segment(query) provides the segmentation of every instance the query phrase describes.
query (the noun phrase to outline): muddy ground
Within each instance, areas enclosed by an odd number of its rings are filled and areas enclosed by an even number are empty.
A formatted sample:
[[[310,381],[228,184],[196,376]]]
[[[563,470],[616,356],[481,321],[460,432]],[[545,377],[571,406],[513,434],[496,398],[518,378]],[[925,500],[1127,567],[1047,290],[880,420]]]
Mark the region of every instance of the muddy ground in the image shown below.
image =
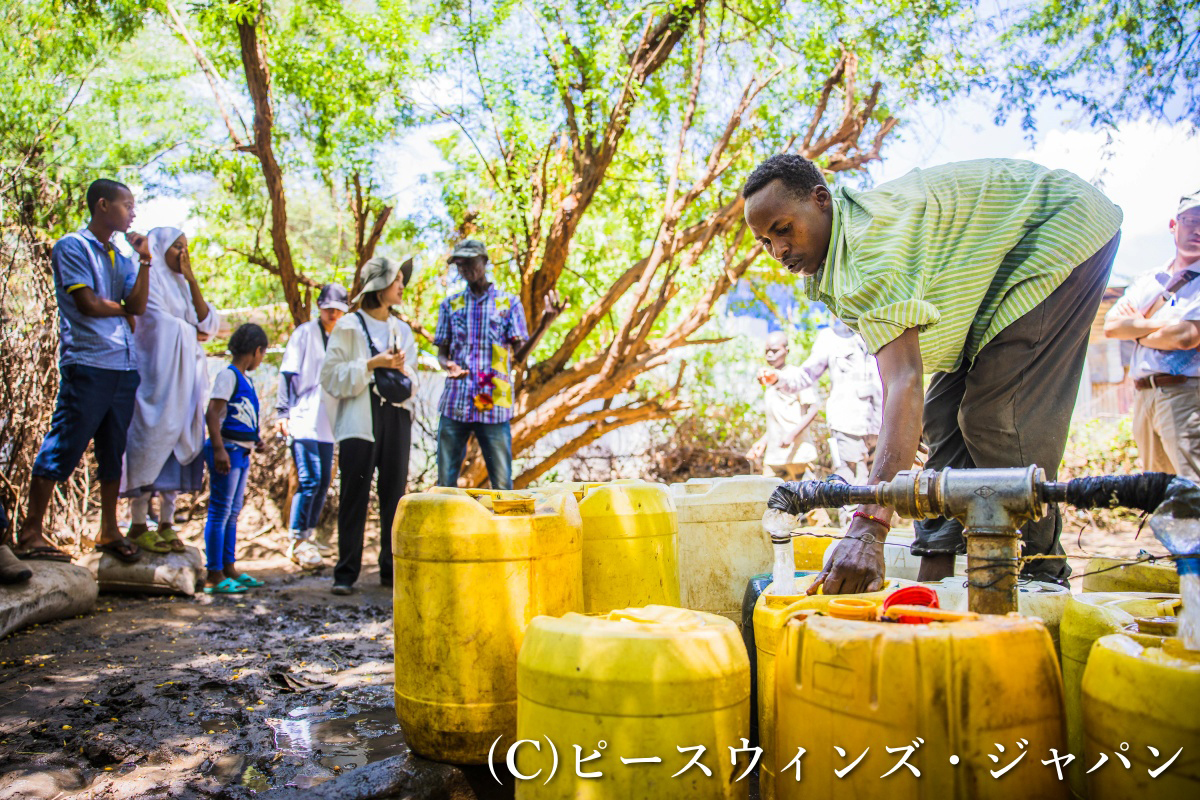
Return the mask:
[[[246,798],[290,786],[299,798],[351,783],[355,770],[397,767],[429,797],[512,797],[512,786],[497,787],[484,767],[461,772],[403,755],[408,752],[392,708],[393,659],[390,591],[380,586],[376,569],[366,569],[354,596],[332,597],[330,571],[305,575],[282,557],[283,536],[259,535],[241,566],[269,581],[267,586],[242,596],[181,598],[101,595],[96,614],[33,627],[0,641],[0,798]],[[1131,557],[1141,548],[1162,553],[1146,530],[1135,540],[1133,529],[1076,534],[1077,524],[1063,536],[1068,551]],[[387,793],[393,776],[372,774],[374,790],[352,789],[346,796]],[[194,522],[183,533],[195,537]],[[1074,560],[1077,573],[1085,561]],[[373,552],[363,562],[374,564]]]

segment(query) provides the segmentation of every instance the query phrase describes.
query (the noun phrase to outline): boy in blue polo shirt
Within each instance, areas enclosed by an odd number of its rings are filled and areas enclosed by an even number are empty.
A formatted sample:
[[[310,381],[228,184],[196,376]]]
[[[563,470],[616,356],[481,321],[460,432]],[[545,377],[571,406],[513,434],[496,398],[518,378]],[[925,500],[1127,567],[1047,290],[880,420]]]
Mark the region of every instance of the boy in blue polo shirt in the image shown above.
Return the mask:
[[[59,318],[60,344],[60,387],[49,433],[45,437],[33,467],[27,511],[19,532],[16,555],[22,559],[70,561],[70,556],[52,546],[43,534],[43,519],[56,482],[65,481],[75,469],[90,442],[94,442],[101,492],[101,525],[95,548],[128,563],[139,560],[139,548],[121,534],[115,516],[127,431],[132,416],[139,379],[133,335],[133,317],[145,312],[149,289],[149,252],[141,256],[140,267],[117,251],[110,240],[116,232],[127,232],[134,218],[134,198],[127,185],[101,178],[89,186],[86,197],[91,219],[84,229],[56,241],[51,258]]]

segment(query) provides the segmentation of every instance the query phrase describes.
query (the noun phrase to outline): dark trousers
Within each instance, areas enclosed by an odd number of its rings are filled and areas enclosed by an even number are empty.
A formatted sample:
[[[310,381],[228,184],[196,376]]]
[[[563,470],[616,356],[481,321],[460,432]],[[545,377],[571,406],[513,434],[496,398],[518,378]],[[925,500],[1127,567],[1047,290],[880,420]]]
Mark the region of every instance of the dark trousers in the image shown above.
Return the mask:
[[[444,415],[440,418],[438,436],[438,486],[456,487],[470,435],[474,433],[488,472],[492,489],[512,489],[512,443],[510,422],[495,423],[467,422],[458,421]]]
[[[292,440],[291,450],[297,470],[298,488],[293,500],[290,522],[290,527],[294,537],[299,537],[303,532],[316,527],[325,504],[326,496],[332,478],[333,443],[307,439]]]
[[[98,468],[98,480],[102,482],[120,481],[128,428],[132,419],[140,376],[136,370],[111,370],[79,364],[67,364],[60,367],[61,378],[50,428],[44,439],[32,469],[32,475],[58,482],[66,481],[81,461],[89,442],[93,442]]]
[[[1044,468],[1048,479],[1055,480],[1064,454],[1070,422],[1080,384],[1090,332],[1106,286],[1120,238],[1119,233],[1089,259],[1077,266],[1062,284],[1043,301],[984,346],[972,364],[965,363],[953,373],[934,373],[924,400],[923,439],[931,451],[926,468],[989,468],[1038,466]],[[914,555],[961,554],[966,550],[962,527],[957,521],[941,518],[915,522]],[[1023,555],[1064,554],[1060,541],[1062,522],[1057,507],[1051,506],[1048,516],[1022,526]],[[1064,581],[1071,573],[1064,558],[1030,561],[1022,571],[1023,577],[1049,581]]]
[[[390,581],[392,574],[392,526],[397,505],[406,490],[411,442],[411,416],[408,410],[383,403],[373,390],[369,390],[371,397],[373,442],[362,439],[345,439],[340,442],[339,461],[341,486],[338,513],[338,561],[334,570],[334,584],[354,585],[360,574],[366,522],[373,474],[375,479],[381,521],[379,566],[382,580]]]

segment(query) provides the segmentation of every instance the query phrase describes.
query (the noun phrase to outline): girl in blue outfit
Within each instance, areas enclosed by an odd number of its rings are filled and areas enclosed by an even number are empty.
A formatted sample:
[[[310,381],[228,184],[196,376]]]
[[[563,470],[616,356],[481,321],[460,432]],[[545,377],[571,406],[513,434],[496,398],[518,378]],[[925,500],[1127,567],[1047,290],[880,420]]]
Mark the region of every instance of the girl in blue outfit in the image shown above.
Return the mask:
[[[246,375],[261,364],[268,345],[267,335],[259,325],[248,323],[238,327],[229,340],[230,365],[216,376],[206,415],[209,438],[203,449],[210,476],[210,496],[204,536],[207,562],[207,585],[204,591],[211,594],[240,594],[253,587],[262,586],[264,582],[236,570],[235,559],[237,519],[242,508],[252,448],[261,451],[263,444],[258,432],[259,402],[253,385]]]

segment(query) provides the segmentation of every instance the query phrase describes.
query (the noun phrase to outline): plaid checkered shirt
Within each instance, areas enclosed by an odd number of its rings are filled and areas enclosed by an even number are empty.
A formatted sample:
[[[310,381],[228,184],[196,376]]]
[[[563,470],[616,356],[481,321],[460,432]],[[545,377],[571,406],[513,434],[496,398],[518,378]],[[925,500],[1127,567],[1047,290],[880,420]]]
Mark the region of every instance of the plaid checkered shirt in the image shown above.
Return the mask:
[[[490,285],[484,294],[477,297],[468,288],[447,298],[440,304],[434,344],[449,346],[449,359],[468,372],[463,378],[446,380],[439,406],[440,414],[460,422],[501,423],[511,420],[513,399],[511,370],[513,348],[528,338],[523,308],[518,297]]]

